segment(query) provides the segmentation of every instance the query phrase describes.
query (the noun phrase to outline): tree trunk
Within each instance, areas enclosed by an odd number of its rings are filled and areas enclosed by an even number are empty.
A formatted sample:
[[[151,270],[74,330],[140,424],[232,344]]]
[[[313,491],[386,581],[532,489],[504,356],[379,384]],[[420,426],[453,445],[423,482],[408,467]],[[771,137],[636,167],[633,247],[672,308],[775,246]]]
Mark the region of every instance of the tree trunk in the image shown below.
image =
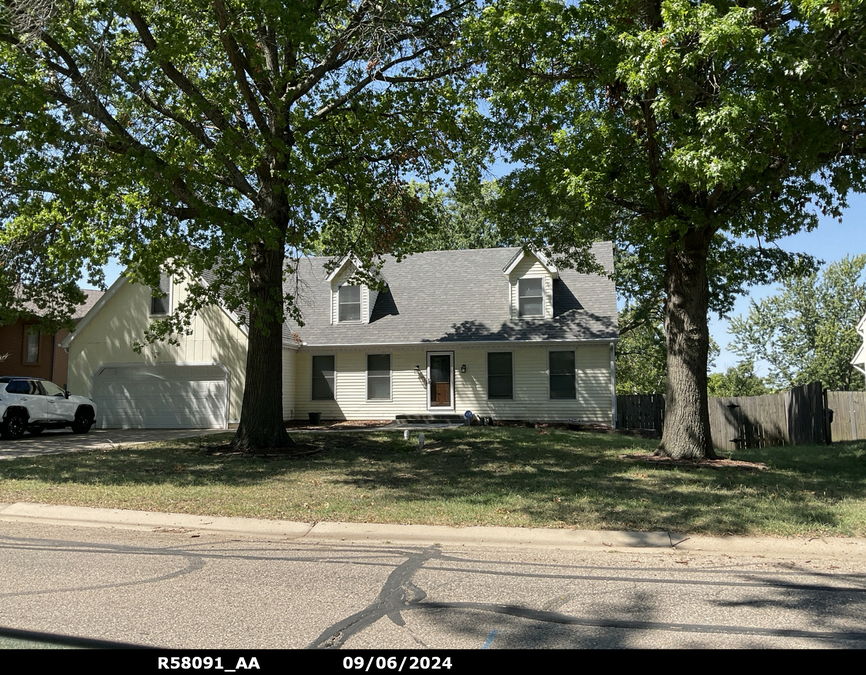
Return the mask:
[[[249,452],[270,449],[288,448],[294,445],[285,428],[282,407],[282,334],[284,321],[281,301],[284,254],[283,245],[279,244],[277,250],[267,250],[265,244],[260,243],[253,245],[253,264],[251,269],[249,286],[251,298],[249,318],[249,334],[244,392],[239,426],[233,444],[236,448]]]
[[[716,459],[712,444],[707,393],[707,372],[709,337],[707,320],[709,293],[707,271],[707,258],[712,231],[708,228],[688,232],[681,241],[681,248],[670,248],[666,255],[665,282],[665,327],[667,350],[667,380],[665,414],[662,438],[656,454],[675,458]]]

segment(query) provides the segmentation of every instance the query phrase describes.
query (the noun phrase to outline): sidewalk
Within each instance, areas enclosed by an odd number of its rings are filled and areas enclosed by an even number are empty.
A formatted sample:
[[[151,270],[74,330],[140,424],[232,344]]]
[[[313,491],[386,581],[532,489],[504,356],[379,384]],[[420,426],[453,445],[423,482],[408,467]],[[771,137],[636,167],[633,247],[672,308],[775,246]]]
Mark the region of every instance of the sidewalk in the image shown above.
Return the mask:
[[[454,546],[465,545],[501,547],[671,550],[684,552],[757,556],[765,555],[866,561],[866,540],[851,538],[824,538],[794,539],[759,537],[725,537],[689,536],[666,532],[599,531],[562,529],[487,527],[470,527],[460,528],[445,526],[323,522],[310,524],[296,522],[207,516],[24,503],[0,504],[0,521],[22,522],[147,530],[165,529],[259,537],[276,537],[308,542],[366,542],[424,546],[437,544]]]

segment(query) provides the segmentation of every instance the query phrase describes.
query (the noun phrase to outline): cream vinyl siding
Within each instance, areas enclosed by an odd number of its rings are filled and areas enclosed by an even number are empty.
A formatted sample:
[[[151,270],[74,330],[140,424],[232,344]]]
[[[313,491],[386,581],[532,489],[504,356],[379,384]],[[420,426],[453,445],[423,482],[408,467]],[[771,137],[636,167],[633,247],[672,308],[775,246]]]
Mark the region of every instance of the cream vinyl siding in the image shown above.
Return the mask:
[[[415,364],[420,365],[421,373],[426,373],[426,350],[373,348],[367,350],[353,349],[340,351],[323,349],[305,351],[298,354],[296,360],[296,418],[306,418],[308,412],[321,412],[324,419],[392,419],[399,413],[426,413],[426,386],[414,370]],[[391,384],[392,400],[367,400],[367,354],[380,354],[391,353]],[[335,401],[311,400],[312,355],[335,355]]]
[[[150,323],[151,293],[150,287],[124,282],[106,304],[82,329],[69,346],[68,388],[75,393],[93,397],[94,378],[101,368],[113,364],[129,365],[178,363],[187,364],[220,364],[229,372],[229,422],[237,421],[240,416],[246,361],[247,337],[221,308],[213,306],[205,308],[192,320],[190,335],[175,336],[180,344],[174,346],[164,342],[146,345],[139,354],[133,350],[133,343],[143,340],[144,332]],[[171,293],[172,309],[186,298],[186,284],[174,284]]]
[[[578,418],[586,422],[609,424],[611,417],[609,345],[596,345],[576,346],[572,343],[540,343],[539,345],[503,347],[489,346],[457,349],[455,354],[457,371],[456,380],[457,412],[471,410],[475,413],[510,420],[564,421],[570,418]],[[572,348],[576,353],[577,399],[553,400],[549,399],[548,351],[564,351]],[[513,400],[487,400],[487,351],[498,352],[511,351],[513,355]],[[464,375],[458,371],[464,362],[468,369]]]
[[[610,423],[611,408],[609,345],[579,345],[572,343],[540,343],[536,345],[448,345],[432,343],[427,347],[378,347],[304,350],[296,355],[295,418],[305,419],[310,411],[321,412],[324,419],[392,419],[398,414],[428,414],[426,383],[415,373],[414,366],[419,364],[421,374],[426,377],[427,352],[454,351],[455,413],[462,414],[467,410],[500,419],[517,420],[563,421],[578,417],[585,422]],[[576,349],[577,398],[573,400],[549,400],[548,353],[551,349],[561,350]],[[487,400],[487,355],[488,351],[513,353],[513,400]],[[391,353],[391,377],[392,397],[390,401],[366,399],[367,354]],[[335,355],[335,401],[311,401],[311,355]],[[468,372],[460,373],[460,367],[465,364]]]
[[[284,347],[282,351],[282,398],[283,420],[290,420],[294,418],[295,414],[295,379],[296,375],[295,370],[295,363],[298,350]]]
[[[518,283],[521,278],[543,278],[543,294],[544,318],[551,318],[553,314],[552,295],[553,289],[552,285],[553,281],[552,277],[545,267],[532,255],[527,255],[522,258],[509,275],[509,296],[508,300],[512,318],[519,318],[519,292]],[[528,319],[537,319],[542,317],[524,317]]]

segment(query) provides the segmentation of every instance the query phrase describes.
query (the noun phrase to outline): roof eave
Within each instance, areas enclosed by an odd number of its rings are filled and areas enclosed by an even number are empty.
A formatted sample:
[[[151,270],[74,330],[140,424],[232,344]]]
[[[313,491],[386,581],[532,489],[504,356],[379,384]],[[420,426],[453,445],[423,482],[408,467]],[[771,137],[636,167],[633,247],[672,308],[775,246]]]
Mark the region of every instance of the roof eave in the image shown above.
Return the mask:
[[[527,250],[520,248],[509,262],[503,269],[503,274],[508,277],[517,265],[523,258],[527,254],[534,256],[538,261],[552,276],[555,279],[559,277],[559,272],[555,265],[542,253],[534,250]]]

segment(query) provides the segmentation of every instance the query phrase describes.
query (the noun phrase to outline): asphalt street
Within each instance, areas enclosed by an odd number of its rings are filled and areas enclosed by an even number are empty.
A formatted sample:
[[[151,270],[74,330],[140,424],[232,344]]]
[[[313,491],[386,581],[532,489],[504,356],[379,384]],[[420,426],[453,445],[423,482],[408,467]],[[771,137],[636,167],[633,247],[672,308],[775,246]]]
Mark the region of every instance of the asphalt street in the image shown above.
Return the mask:
[[[591,533],[547,531],[499,532],[500,528],[412,528],[335,525],[318,531],[309,525],[151,514],[29,505],[0,505],[0,627],[176,649],[413,649],[700,648],[866,648],[866,546],[859,540],[672,540],[671,533]]]

